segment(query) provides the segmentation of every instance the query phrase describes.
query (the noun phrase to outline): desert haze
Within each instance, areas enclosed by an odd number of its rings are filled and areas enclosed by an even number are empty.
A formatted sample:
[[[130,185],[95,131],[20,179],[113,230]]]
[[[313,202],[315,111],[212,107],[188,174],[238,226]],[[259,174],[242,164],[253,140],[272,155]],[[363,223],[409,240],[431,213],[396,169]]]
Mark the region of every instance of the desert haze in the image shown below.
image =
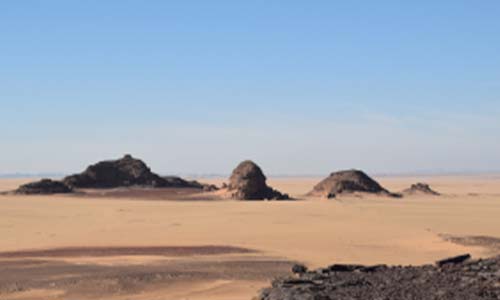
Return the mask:
[[[442,196],[416,195],[400,198],[362,194],[346,195],[332,199],[304,196],[323,178],[269,178],[269,186],[290,194],[296,201],[243,201],[224,199],[206,201],[172,198],[151,199],[97,194],[19,195],[7,194],[0,196],[0,299],[233,299],[251,299],[275,277],[288,275],[294,262],[314,268],[334,263],[383,264],[427,264],[442,258],[467,253],[477,258],[493,256],[500,253],[500,175],[476,175],[472,176],[381,177],[376,180],[389,191],[402,191],[415,182],[426,182]],[[1,179],[0,191],[9,191],[33,180],[17,179]],[[219,186],[227,179],[199,180]]]

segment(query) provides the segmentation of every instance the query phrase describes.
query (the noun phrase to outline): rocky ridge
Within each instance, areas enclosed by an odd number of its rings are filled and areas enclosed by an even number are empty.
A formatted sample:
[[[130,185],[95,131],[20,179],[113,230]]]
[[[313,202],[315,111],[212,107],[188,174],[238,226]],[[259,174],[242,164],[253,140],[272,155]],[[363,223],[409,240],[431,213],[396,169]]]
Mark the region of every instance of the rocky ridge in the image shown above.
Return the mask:
[[[75,174],[64,178],[63,182],[69,186],[76,188],[108,188],[134,186],[164,187],[168,185],[167,181],[158,175],[152,172],[148,166],[141,160],[133,158],[131,155],[125,155],[122,159],[103,161],[97,163],[89,166],[85,171],[79,174]]]
[[[154,188],[189,188],[198,189],[206,191],[212,191],[217,189],[216,185],[203,184],[196,181],[190,181],[174,176],[168,176],[162,177],[152,171],[142,160],[134,158],[130,155],[125,155],[124,157],[114,160],[101,161],[88,167],[81,173],[68,176],[60,181],[47,179],[22,185],[14,192],[20,194],[43,194],[70,193],[77,189],[102,189],[135,187]]]

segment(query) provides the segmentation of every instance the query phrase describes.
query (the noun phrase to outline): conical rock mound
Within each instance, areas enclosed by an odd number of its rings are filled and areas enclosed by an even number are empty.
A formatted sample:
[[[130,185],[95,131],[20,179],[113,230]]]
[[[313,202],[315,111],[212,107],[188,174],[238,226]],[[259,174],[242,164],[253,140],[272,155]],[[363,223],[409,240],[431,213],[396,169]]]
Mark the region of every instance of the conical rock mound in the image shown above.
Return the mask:
[[[318,196],[332,198],[339,194],[358,192],[372,193],[390,195],[392,195],[378,183],[363,172],[359,170],[347,170],[331,173],[330,175],[315,186],[309,195],[314,196]]]
[[[233,171],[229,179],[228,190],[231,194],[231,198],[242,200],[262,200],[266,199],[273,200],[280,200],[289,199],[289,196],[273,189],[266,184],[266,178],[259,166],[250,160],[247,160],[240,163]]]

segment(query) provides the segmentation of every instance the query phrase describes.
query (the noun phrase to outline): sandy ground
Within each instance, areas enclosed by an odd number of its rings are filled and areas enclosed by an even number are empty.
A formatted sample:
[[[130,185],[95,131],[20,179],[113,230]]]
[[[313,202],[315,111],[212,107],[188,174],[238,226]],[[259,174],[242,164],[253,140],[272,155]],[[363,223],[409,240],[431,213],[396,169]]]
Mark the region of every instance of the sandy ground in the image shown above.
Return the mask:
[[[444,196],[419,196],[397,199],[382,198],[374,196],[348,197],[332,200],[302,197],[322,178],[286,178],[270,179],[270,185],[299,199],[285,202],[201,201],[139,201],[125,197],[33,196],[0,195],[0,299],[65,299],[70,296],[80,299],[163,299],[250,299],[275,276],[286,273],[292,261],[300,261],[313,268],[336,262],[410,264],[428,263],[444,257],[468,252],[477,257],[497,254],[500,248],[500,175],[459,177],[444,176],[424,177],[376,178],[385,188],[397,192],[418,181],[427,182]],[[239,247],[256,251],[241,252],[235,251],[207,253],[200,250],[207,246],[224,247]],[[26,180],[0,180],[0,191],[13,189]],[[185,252],[150,252],[152,247],[175,247],[187,247]],[[58,255],[40,255],[48,251],[9,255],[3,252],[16,252],[49,248]],[[107,255],[96,255],[95,248],[110,250]],[[56,249],[69,246],[77,255]],[[131,252],[120,252],[123,248],[136,249]],[[208,182],[220,183],[221,180],[212,179]]]

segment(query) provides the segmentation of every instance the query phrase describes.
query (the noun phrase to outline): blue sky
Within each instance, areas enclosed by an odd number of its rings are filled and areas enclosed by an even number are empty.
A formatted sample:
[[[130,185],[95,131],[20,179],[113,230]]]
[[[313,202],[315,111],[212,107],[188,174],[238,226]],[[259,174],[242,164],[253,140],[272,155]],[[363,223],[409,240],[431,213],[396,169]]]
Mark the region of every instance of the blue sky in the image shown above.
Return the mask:
[[[252,158],[271,174],[321,174],[344,168],[359,168],[378,173],[426,171],[477,171],[500,170],[500,4],[497,0],[472,1],[233,1],[74,1],[0,1],[0,173],[25,172],[75,172],[92,162],[129,153],[142,158],[160,173],[228,173],[242,159]]]

